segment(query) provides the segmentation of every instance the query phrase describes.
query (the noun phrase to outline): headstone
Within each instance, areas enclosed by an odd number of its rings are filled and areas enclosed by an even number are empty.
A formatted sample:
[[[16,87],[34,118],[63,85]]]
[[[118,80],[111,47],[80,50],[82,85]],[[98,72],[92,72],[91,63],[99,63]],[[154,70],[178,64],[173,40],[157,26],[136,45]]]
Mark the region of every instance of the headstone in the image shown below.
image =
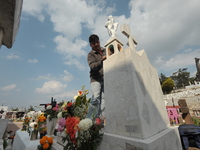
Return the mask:
[[[178,102],[178,103],[180,107],[180,109],[179,107],[181,114],[182,112],[182,117],[185,122],[185,124],[193,124],[192,119],[190,114],[189,109],[188,107],[185,99],[180,99]]]
[[[104,73],[105,95],[106,102],[105,105],[105,111],[106,123],[104,135],[99,149],[104,150],[115,150],[117,149],[124,150],[182,150],[179,136],[177,128],[170,128],[169,121],[159,80],[157,71],[150,63],[144,50],[137,52],[133,45],[134,41],[129,31],[128,30],[129,44],[132,40],[132,46],[125,49],[107,58],[104,62]]]
[[[2,139],[6,130],[9,120],[7,119],[0,119],[0,128],[1,126],[0,131],[0,150],[3,150],[3,139]]]

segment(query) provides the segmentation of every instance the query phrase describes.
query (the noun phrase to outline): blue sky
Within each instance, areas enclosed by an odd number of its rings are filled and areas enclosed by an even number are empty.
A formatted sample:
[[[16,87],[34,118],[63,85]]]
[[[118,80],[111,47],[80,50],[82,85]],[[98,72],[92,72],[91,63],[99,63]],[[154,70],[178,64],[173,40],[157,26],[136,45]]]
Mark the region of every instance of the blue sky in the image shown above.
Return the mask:
[[[37,106],[42,103],[49,103],[52,96],[58,101],[65,100],[72,100],[83,85],[90,90],[89,77],[89,68],[87,64],[87,54],[91,49],[88,43],[88,37],[94,33],[100,36],[102,47],[109,38],[107,30],[104,26],[109,15],[113,15],[116,22],[120,25],[127,23],[130,27],[132,34],[138,42],[137,51],[144,49],[146,52],[152,65],[157,69],[159,74],[162,73],[168,76],[173,72],[181,68],[187,68],[191,72],[191,76],[195,76],[196,70],[194,58],[200,56],[200,46],[199,42],[200,36],[200,9],[199,11],[200,1],[196,0],[185,1],[179,0],[158,1],[154,0],[149,1],[143,0],[112,0],[108,1],[104,0],[56,0],[24,0],[23,5],[19,30],[15,41],[12,48],[8,49],[3,45],[0,50],[0,67],[1,71],[0,78],[0,104],[10,106],[10,108],[28,108],[30,105]],[[127,40],[118,27],[117,33],[117,37],[125,44]]]

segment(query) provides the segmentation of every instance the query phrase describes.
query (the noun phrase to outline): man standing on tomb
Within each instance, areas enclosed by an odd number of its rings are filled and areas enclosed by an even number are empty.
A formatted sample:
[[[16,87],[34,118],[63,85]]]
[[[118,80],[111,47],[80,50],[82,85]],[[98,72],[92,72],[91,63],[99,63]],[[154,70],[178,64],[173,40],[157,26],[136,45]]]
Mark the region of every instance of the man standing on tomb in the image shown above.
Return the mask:
[[[92,94],[91,104],[95,107],[96,113],[97,114],[94,114],[95,119],[97,117],[104,116],[105,104],[104,92],[104,88],[103,69],[103,62],[106,58],[106,52],[105,48],[101,47],[100,44],[99,38],[97,35],[93,34],[89,37],[89,42],[92,49],[88,54],[87,58],[88,64],[90,68],[90,81]]]

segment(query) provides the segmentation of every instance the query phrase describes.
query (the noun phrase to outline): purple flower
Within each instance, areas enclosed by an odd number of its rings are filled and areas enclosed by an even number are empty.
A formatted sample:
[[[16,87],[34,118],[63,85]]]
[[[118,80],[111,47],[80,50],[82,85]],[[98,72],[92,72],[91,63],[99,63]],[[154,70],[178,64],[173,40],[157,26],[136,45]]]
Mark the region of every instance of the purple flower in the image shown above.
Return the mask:
[[[65,127],[66,126],[66,122],[65,118],[61,118],[58,123],[60,125],[58,126]]]

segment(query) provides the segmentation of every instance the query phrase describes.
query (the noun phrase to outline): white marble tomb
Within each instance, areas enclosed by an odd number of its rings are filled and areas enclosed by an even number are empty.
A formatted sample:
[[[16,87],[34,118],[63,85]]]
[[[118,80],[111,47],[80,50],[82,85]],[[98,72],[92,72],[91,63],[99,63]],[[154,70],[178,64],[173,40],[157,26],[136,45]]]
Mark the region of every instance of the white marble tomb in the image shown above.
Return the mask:
[[[129,40],[129,47],[111,55],[104,61],[104,72],[105,104],[105,111],[106,123],[104,137],[99,149],[104,150],[175,150],[182,150],[181,144],[177,128],[169,128],[169,122],[163,96],[159,82],[157,70],[150,64],[147,56],[144,50],[137,52],[134,45],[137,43],[134,40],[133,36],[130,36],[130,28],[129,33],[126,34]],[[114,43],[106,43],[105,47],[110,47],[108,46]],[[129,27],[126,25],[121,27],[123,32],[124,27]]]

